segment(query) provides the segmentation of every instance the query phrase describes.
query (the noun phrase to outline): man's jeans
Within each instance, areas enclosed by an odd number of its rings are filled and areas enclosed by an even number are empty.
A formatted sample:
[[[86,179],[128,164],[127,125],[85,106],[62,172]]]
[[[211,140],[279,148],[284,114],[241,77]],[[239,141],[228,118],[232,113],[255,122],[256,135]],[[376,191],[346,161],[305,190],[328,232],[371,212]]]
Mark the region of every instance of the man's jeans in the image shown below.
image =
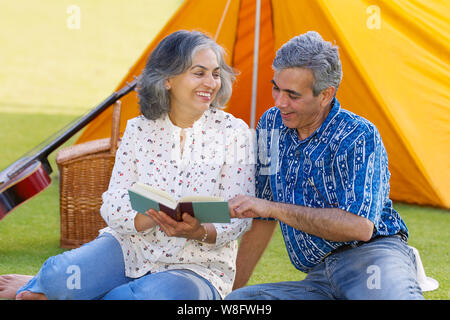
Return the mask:
[[[416,277],[416,266],[415,257],[412,249],[397,236],[380,237],[358,247],[333,254],[327,257],[310,271],[304,280],[255,285],[242,288],[232,292],[225,298],[230,300],[247,299],[279,299],[286,300],[290,299],[303,300],[352,299],[424,299]]]

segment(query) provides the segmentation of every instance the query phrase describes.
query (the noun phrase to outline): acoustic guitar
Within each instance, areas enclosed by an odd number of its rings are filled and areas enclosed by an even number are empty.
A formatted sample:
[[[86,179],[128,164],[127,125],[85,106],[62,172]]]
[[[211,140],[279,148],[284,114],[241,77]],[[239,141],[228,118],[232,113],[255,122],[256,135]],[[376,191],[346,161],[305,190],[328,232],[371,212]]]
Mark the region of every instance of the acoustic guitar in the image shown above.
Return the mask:
[[[112,94],[96,107],[80,119],[66,131],[37,152],[31,155],[23,157],[12,164],[0,172],[0,221],[9,213],[22,204],[48,187],[51,183],[50,175],[52,170],[47,158],[49,154],[63,144],[107,108],[119,99],[135,89],[137,82],[137,78],[134,81],[128,84],[123,88]]]

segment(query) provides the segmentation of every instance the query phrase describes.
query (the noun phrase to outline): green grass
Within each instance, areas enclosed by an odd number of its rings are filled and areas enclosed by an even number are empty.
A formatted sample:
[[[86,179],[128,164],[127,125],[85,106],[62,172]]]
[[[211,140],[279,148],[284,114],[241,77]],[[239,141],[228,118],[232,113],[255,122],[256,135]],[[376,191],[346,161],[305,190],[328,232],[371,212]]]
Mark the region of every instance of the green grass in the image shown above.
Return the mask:
[[[0,0],[1,7],[0,14],[0,145],[2,149],[0,160],[0,170],[43,141],[64,126],[98,104],[112,92],[131,66],[140,56],[145,47],[177,7],[182,0],[135,0],[131,1],[117,0],[76,0],[10,1]],[[51,186],[0,221],[0,274],[11,273],[35,274],[48,257],[63,252],[59,245],[59,202],[58,173],[52,153],[49,160],[54,169]],[[450,281],[449,244],[450,216],[448,211],[397,203],[395,206],[405,220],[411,233],[410,244],[418,249],[428,275],[438,280],[440,284],[439,290],[424,294],[427,299],[450,299]],[[294,268],[288,258],[279,228],[250,280],[249,284],[303,279],[305,275]],[[73,31],[67,28],[67,7],[75,3],[81,8],[81,28]]]

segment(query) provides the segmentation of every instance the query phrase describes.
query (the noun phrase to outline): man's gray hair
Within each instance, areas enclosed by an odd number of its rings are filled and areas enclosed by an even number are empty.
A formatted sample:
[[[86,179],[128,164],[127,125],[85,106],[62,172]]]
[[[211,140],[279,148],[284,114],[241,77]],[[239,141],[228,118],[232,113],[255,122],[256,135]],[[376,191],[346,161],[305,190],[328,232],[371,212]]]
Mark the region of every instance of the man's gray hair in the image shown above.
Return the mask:
[[[294,37],[282,46],[277,52],[272,66],[275,72],[280,71],[284,69],[297,67],[310,69],[313,73],[315,80],[312,89],[315,97],[323,90],[331,86],[338,88],[342,78],[342,66],[339,58],[338,47],[329,42],[323,40],[320,34],[314,31],[309,31],[307,33]]]
[[[163,39],[152,52],[138,81],[138,94],[141,113],[148,119],[154,120],[159,118],[170,111],[170,92],[166,87],[166,82],[169,78],[184,73],[192,64],[192,60],[195,54],[201,49],[210,48],[215,52],[220,70],[220,74],[221,86],[215,98],[211,103],[211,107],[216,107],[220,108],[225,106],[231,96],[232,90],[232,84],[235,78],[235,74],[232,68],[226,64],[224,57],[224,49],[213,40],[202,32],[181,30],[171,34]]]

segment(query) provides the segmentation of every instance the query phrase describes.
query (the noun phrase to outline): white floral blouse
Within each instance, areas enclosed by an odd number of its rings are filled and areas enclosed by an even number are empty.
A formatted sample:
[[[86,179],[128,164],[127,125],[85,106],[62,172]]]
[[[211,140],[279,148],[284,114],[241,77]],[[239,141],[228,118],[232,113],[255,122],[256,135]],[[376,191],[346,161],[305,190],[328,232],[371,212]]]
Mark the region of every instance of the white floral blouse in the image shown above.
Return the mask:
[[[231,291],[236,269],[237,239],[251,227],[251,219],[234,219],[228,224],[214,224],[217,232],[216,244],[210,244],[178,237],[169,237],[157,226],[141,232],[135,230],[134,221],[137,212],[131,209],[127,189],[137,181],[142,182],[170,193],[177,199],[187,195],[200,195],[219,196],[227,200],[239,194],[255,195],[254,178],[255,171],[254,134],[243,121],[221,110],[209,109],[192,127],[184,129],[185,136],[184,149],[180,150],[180,134],[182,129],[172,124],[167,115],[157,120],[149,120],[142,116],[129,120],[116,156],[116,160],[108,190],[103,195],[101,214],[108,226],[100,232],[111,232],[122,246],[127,277],[135,278],[151,273],[172,269],[189,269],[209,280],[223,297]]]

